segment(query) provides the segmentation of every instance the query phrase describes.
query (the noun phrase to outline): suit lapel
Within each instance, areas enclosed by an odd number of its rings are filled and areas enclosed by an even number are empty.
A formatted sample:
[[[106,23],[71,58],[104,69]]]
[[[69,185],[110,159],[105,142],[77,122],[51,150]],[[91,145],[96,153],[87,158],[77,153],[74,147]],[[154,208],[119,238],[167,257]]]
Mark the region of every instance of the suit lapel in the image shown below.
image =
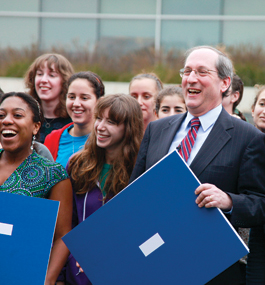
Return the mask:
[[[165,156],[167,154],[170,147],[178,129],[185,118],[187,114],[187,113],[183,114],[174,116],[174,118],[168,122],[168,123],[161,131],[158,150],[158,156],[161,157]]]
[[[192,162],[190,167],[196,176],[198,177],[211,162],[227,143],[231,139],[231,135],[226,131],[234,127],[230,115],[223,109],[211,131],[201,148]]]

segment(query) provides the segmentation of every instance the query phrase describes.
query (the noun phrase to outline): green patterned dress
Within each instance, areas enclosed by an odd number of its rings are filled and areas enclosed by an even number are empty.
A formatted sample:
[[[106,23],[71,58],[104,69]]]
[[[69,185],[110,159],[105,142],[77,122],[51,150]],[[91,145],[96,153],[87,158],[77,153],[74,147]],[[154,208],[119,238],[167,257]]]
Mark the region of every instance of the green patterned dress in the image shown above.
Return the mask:
[[[58,163],[52,162],[33,151],[33,153],[27,157],[11,175],[0,187],[0,191],[34,197],[48,198],[51,188],[59,182],[68,178],[67,173],[63,166]],[[0,150],[0,157],[3,151],[4,150]]]

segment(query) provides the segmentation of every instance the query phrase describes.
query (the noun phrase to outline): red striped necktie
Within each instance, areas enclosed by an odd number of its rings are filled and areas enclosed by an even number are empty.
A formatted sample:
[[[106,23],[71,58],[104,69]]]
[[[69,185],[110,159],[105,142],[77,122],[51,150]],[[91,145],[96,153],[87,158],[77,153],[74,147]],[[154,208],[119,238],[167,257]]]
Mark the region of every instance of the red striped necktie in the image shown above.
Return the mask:
[[[177,148],[179,152],[179,153],[184,159],[187,163],[188,158],[189,158],[191,151],[196,139],[198,130],[200,126],[200,122],[199,118],[195,117],[191,120],[191,127],[188,132],[187,134],[181,142],[179,146]]]

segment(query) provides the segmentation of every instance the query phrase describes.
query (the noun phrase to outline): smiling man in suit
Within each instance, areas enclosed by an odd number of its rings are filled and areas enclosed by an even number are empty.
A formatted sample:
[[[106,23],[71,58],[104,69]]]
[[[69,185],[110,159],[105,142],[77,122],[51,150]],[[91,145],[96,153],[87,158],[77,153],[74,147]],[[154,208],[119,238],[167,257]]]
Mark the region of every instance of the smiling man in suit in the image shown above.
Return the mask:
[[[169,117],[152,122],[147,127],[130,181],[133,181],[168,153],[176,149],[180,152],[193,172],[198,178],[202,184],[194,190],[197,197],[195,202],[201,207],[218,207],[224,212],[234,227],[251,227],[259,225],[265,222],[265,136],[250,124],[229,115],[222,107],[222,99],[230,86],[233,73],[232,63],[226,55],[211,46],[198,46],[187,51],[184,68],[180,72],[182,79],[182,86],[188,113]],[[231,267],[208,283],[210,284],[244,284],[245,277],[238,262]],[[197,130],[191,129],[191,121],[195,117],[197,124]],[[189,138],[184,139],[189,132]]]

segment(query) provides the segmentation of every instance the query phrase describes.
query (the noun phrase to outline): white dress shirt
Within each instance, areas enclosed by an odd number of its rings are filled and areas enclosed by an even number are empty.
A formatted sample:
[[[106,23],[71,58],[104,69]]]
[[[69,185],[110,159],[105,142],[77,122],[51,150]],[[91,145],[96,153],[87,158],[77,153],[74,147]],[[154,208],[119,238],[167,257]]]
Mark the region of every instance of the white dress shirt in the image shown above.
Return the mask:
[[[197,137],[195,141],[194,145],[191,151],[190,156],[188,159],[187,164],[190,165],[197,154],[213,127],[222,110],[222,104],[220,104],[220,105],[201,116],[197,118],[199,118],[201,125],[197,133]],[[195,117],[188,112],[186,117],[176,134],[169,149],[169,153],[176,149],[187,134],[190,128],[191,123],[189,122]]]

